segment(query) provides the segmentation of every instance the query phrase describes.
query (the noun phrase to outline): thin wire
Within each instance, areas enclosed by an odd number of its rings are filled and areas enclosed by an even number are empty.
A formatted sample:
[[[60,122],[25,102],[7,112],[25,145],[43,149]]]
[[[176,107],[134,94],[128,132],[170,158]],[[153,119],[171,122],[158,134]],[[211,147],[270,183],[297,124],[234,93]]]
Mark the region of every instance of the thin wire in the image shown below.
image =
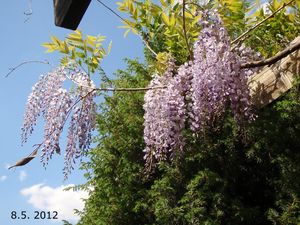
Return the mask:
[[[101,1],[100,0],[96,0],[107,9],[113,13],[113,14],[119,18],[124,22],[127,24],[127,21],[121,16],[117,13],[111,8],[107,5]]]
[[[111,8],[100,0],[97,0],[98,4],[99,3],[111,12],[120,19],[126,24],[131,27],[132,27],[128,22],[128,21],[121,16]],[[150,46],[147,41],[147,40],[144,39],[140,33],[139,36],[146,46],[154,56],[157,56],[157,54]]]

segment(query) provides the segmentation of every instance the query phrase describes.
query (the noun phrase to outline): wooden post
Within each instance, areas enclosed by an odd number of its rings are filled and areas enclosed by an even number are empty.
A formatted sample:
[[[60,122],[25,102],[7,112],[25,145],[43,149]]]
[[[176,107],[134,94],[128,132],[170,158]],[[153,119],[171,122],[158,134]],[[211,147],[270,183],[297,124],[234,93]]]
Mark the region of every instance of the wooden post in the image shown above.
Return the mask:
[[[292,87],[293,81],[296,75],[300,75],[300,50],[298,50],[284,58],[276,63],[270,66],[266,66],[262,68],[259,72],[250,77],[248,82],[251,91],[252,101],[258,108],[265,106],[275,100]],[[298,36],[291,44],[295,43],[300,41],[300,36]]]
[[[55,21],[55,25],[61,27],[73,30],[77,29],[78,26],[83,16],[91,1],[92,0],[53,0],[54,6]]]

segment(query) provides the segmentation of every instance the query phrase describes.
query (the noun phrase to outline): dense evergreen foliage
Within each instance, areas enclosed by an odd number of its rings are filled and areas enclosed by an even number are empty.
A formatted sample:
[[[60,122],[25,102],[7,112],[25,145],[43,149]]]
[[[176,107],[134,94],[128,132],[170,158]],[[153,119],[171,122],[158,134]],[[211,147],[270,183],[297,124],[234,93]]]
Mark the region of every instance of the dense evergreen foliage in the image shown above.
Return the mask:
[[[161,164],[156,173],[146,178],[143,172],[144,167],[143,152],[144,144],[142,136],[143,128],[143,93],[133,92],[127,93],[116,93],[111,96],[107,95],[104,102],[100,105],[101,111],[98,117],[98,124],[100,135],[98,139],[99,145],[89,153],[90,159],[88,163],[83,164],[83,168],[92,170],[88,175],[88,184],[94,186],[90,197],[87,201],[85,209],[81,214],[81,221],[77,224],[113,224],[117,225],[126,224],[293,224],[300,223],[299,199],[300,189],[300,165],[299,161],[300,157],[300,91],[298,84],[294,89],[271,105],[257,112],[259,116],[255,123],[239,129],[230,115],[226,116],[224,121],[219,121],[215,128],[196,138],[188,134],[189,142],[185,152],[174,161]],[[118,78],[112,81],[115,85],[129,87],[142,86],[148,83],[150,79],[147,67],[133,60],[128,60],[128,70],[118,72]]]

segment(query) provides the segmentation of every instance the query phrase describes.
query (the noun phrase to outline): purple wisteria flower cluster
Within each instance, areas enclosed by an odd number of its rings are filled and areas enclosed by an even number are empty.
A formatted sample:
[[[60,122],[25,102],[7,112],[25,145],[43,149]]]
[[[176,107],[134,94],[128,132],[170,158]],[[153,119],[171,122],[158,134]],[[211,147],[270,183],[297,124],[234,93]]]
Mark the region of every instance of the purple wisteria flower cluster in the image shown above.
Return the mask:
[[[192,97],[191,107],[191,127],[193,131],[198,131],[212,125],[214,121],[221,117],[224,113],[227,105],[229,105],[237,122],[245,120],[253,120],[253,114],[251,113],[250,92],[247,83],[247,78],[244,71],[240,68],[241,64],[241,57],[231,51],[230,40],[226,30],[222,25],[222,22],[218,15],[210,15],[214,18],[212,23],[205,23],[198,39],[194,46],[194,59],[191,66],[192,80],[191,99]]]
[[[218,120],[224,116],[225,110],[231,109],[235,119],[239,124],[245,121],[250,121],[254,119],[254,115],[251,111],[250,92],[247,83],[247,76],[252,71],[245,71],[241,68],[241,64],[245,59],[245,54],[241,56],[231,51],[230,40],[227,31],[223,26],[220,17],[216,14],[210,12],[208,20],[199,21],[203,27],[193,49],[194,56],[193,60],[179,67],[177,71],[174,70],[174,65],[169,65],[169,68],[164,75],[155,77],[150,84],[150,88],[159,85],[165,85],[166,89],[152,89],[148,90],[145,96],[144,111],[145,109],[144,124],[144,137],[146,145],[145,152],[146,167],[149,169],[156,163],[165,160],[174,153],[182,151],[184,146],[184,140],[182,132],[186,124],[195,133],[203,132],[206,128],[214,125],[214,121]]]
[[[46,75],[42,75],[37,83],[33,86],[32,91],[28,98],[25,111],[21,137],[23,145],[32,133],[37,122],[38,117],[41,115],[45,122],[44,131],[44,141],[39,145],[42,150],[42,154],[41,159],[45,166],[55,152],[60,154],[60,146],[59,142],[61,134],[66,123],[69,117],[70,121],[68,131],[68,137],[66,149],[64,174],[65,173],[66,177],[73,167],[74,159],[80,156],[83,152],[87,150],[91,141],[91,133],[95,126],[96,112],[96,105],[94,101],[95,93],[95,86],[87,74],[77,69],[71,70],[64,67],[60,67]],[[64,86],[65,79],[71,79],[76,86],[69,91]]]
[[[155,163],[151,160],[165,160],[171,154],[173,149],[182,150],[184,143],[181,131],[184,127],[186,112],[183,93],[184,91],[184,83],[179,75],[173,78],[174,62],[170,61],[167,71],[166,71],[163,76],[156,75],[150,84],[150,87],[165,86],[168,88],[160,89],[151,89],[146,92],[144,108],[145,112],[144,116],[145,122],[144,139],[146,143],[145,154],[146,166],[151,170],[151,165]]]

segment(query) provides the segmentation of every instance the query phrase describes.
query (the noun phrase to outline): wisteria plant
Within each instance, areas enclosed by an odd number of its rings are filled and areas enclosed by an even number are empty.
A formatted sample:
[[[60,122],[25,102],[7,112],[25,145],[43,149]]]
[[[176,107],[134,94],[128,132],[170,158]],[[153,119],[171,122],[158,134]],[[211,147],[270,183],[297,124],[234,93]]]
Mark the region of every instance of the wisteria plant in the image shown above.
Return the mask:
[[[146,90],[144,108],[145,112],[144,119],[145,160],[147,169],[152,171],[152,166],[161,161],[171,158],[178,152],[183,152],[185,143],[183,129],[188,128],[195,133],[203,132],[207,127],[213,126],[214,121],[222,118],[224,112],[230,108],[238,124],[253,120],[254,116],[251,111],[250,94],[247,83],[247,77],[252,71],[241,69],[241,64],[248,56],[238,54],[239,51],[232,52],[228,34],[215,10],[208,12],[204,11],[198,25],[202,29],[193,47],[193,58],[180,66],[176,65],[176,61],[170,57],[164,73],[155,75],[148,88],[138,90]],[[38,117],[42,116],[45,122],[44,131],[44,139],[42,143],[36,146],[42,150],[41,158],[45,166],[55,152],[60,153],[61,149],[59,140],[66,123],[69,123],[65,156],[65,166],[64,171],[66,178],[72,169],[76,158],[84,154],[89,148],[91,141],[91,133],[95,127],[96,109],[95,97],[97,89],[90,77],[90,73],[100,67],[100,61],[106,53],[101,45],[103,38],[90,36],[84,40],[80,31],[75,31],[74,34],[69,35],[64,42],[52,36],[52,43],[43,44],[51,51],[59,51],[65,55],[60,67],[46,75],[41,76],[40,80],[35,84],[27,102],[22,130],[22,143],[25,143],[32,132]],[[69,90],[64,87],[65,80],[71,80],[75,86]],[[86,73],[81,64],[86,64],[88,68]]]

